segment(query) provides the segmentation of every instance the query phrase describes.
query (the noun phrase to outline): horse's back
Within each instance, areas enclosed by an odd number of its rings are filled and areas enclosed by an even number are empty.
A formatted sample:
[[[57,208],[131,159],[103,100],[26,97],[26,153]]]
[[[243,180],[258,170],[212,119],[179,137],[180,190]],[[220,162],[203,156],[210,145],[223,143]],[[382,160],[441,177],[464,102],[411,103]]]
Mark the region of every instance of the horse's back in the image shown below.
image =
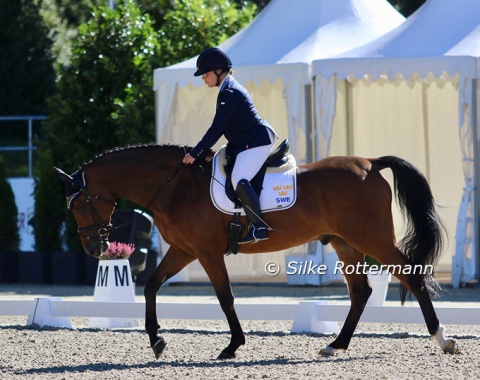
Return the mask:
[[[390,218],[392,198],[392,190],[388,182],[380,173],[381,167],[374,164],[375,160],[354,156],[332,156],[302,167],[298,180],[299,187],[298,196],[299,202],[304,197],[307,204],[303,207],[318,209],[331,224],[344,224],[345,216],[352,216],[357,213],[359,218],[363,215],[373,215],[377,212],[382,214],[385,210],[389,212],[378,219]]]
[[[313,174],[321,180],[326,181],[332,180],[337,181],[341,179],[347,180],[350,179],[365,180],[369,174],[373,172],[377,173],[379,171],[374,169],[372,161],[374,160],[356,156],[333,156],[314,162],[300,166],[299,171],[302,175],[304,173]]]

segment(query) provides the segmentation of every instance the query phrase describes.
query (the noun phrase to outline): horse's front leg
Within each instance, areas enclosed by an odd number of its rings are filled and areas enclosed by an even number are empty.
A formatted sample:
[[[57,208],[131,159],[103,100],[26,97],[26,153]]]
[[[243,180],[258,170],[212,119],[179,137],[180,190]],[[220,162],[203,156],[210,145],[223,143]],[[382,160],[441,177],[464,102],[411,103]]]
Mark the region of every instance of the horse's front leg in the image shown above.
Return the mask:
[[[245,344],[245,337],[234,307],[234,298],[225,263],[223,253],[216,256],[211,256],[206,259],[204,258],[199,258],[199,260],[206,272],[212,284],[222,309],[226,316],[231,332],[231,337],[230,344],[224,349],[221,352],[217,359],[228,359],[235,358],[235,352],[240,346]]]
[[[322,348],[319,353],[323,355],[331,356],[340,351],[347,350],[352,337],[369,298],[373,289],[369,286],[367,275],[360,273],[353,273],[351,274],[345,274],[348,286],[351,303],[350,309],[341,331],[335,340],[327,346]],[[345,266],[350,265],[355,265],[360,261],[364,260],[363,254],[358,251],[339,238],[335,238],[331,243],[335,249],[340,260],[344,262]]]
[[[158,330],[160,326],[158,323],[156,309],[156,296],[159,289],[164,282],[176,274],[196,258],[187,253],[170,247],[159,265],[148,279],[144,289],[144,294],[146,303],[145,328],[149,336],[150,345],[154,352],[157,360],[163,352],[166,346],[166,342],[162,337],[157,335]]]

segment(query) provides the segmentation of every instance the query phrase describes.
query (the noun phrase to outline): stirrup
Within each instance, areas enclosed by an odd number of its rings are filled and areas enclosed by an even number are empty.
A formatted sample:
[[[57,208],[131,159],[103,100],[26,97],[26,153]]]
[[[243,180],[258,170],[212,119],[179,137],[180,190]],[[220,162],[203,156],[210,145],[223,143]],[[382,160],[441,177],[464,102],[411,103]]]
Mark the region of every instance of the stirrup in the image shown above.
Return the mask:
[[[247,233],[246,236],[238,241],[238,244],[247,244],[251,243],[254,244],[260,241],[269,239],[269,235],[266,227],[263,226],[258,228],[253,225],[250,225]]]

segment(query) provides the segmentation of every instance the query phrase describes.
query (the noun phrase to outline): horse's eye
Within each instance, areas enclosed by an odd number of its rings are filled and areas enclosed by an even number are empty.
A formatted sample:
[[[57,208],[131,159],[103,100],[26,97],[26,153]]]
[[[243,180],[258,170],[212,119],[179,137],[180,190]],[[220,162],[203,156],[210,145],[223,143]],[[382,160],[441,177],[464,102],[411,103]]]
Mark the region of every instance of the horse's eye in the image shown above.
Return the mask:
[[[85,212],[86,207],[85,204],[81,204],[83,205],[78,205],[80,206],[76,207],[77,212],[81,213]]]

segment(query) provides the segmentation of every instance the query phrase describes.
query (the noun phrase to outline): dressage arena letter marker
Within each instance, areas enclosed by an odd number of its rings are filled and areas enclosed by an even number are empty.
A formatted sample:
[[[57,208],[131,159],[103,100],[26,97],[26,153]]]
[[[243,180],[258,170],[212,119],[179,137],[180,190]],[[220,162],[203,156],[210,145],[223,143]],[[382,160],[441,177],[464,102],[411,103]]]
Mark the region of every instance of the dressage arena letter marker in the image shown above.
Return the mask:
[[[115,286],[119,287],[120,282],[120,286],[124,286],[124,282],[125,282],[125,286],[129,286],[129,280],[131,276],[129,276],[129,272],[126,265],[124,265],[122,270],[122,274],[120,273],[119,266],[114,266],[115,274]]]
[[[107,286],[108,278],[108,271],[109,267],[107,265],[106,267],[102,266],[99,265],[98,270],[96,285],[97,286]]]
[[[127,259],[123,260],[100,260],[98,268],[93,300],[100,302],[135,302],[135,298],[134,285],[132,279],[129,261]],[[139,327],[139,320],[132,318],[105,318],[95,317],[90,319],[89,327],[102,328],[127,327]]]

